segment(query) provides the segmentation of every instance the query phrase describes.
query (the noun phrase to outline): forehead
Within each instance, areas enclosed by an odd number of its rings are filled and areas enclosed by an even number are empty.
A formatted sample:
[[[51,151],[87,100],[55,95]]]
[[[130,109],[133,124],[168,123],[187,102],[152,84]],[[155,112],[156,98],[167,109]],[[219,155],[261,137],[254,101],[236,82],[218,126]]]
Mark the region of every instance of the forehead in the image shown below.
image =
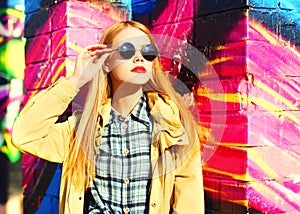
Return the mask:
[[[115,38],[112,46],[115,47],[119,46],[121,43],[128,42],[132,43],[135,47],[140,47],[145,45],[151,43],[151,42],[148,36],[142,31],[136,28],[132,27],[128,27],[120,32]]]

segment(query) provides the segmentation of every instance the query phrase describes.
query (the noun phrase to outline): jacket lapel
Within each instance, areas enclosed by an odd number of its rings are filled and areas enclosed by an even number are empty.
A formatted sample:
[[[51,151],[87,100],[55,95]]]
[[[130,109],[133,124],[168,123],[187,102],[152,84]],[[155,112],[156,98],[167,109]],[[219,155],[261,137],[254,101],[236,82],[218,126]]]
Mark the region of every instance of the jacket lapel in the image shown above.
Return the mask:
[[[150,109],[150,113],[153,118],[153,138],[158,140],[154,140],[154,144],[156,143],[160,143],[160,147],[162,152],[166,149],[171,147],[175,145],[187,145],[188,143],[187,136],[183,126],[180,120],[179,110],[174,102],[166,95],[160,94],[156,92],[147,92],[148,105]]]

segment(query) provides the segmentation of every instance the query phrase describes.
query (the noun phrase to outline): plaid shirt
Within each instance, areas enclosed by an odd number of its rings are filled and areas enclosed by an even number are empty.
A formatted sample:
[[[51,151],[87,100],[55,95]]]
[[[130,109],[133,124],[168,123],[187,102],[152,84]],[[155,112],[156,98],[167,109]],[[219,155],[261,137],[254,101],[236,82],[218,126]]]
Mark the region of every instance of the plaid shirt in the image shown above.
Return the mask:
[[[102,142],[99,147],[101,153],[95,157],[96,169],[96,175],[91,190],[92,200],[89,206],[89,214],[100,213],[148,213],[149,188],[151,177],[150,148],[152,129],[152,125],[145,95],[144,94],[129,116],[125,118],[117,113],[114,109],[111,110],[110,121],[108,125],[104,127],[104,131],[102,137]]]

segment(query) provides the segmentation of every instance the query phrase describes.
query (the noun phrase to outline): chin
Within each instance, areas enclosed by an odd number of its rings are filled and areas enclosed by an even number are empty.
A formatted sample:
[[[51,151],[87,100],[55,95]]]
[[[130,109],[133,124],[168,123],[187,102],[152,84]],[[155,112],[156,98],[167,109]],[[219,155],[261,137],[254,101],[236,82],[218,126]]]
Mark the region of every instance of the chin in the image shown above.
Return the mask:
[[[125,82],[138,85],[143,85],[149,81],[150,79],[150,75],[151,77],[150,73],[146,73],[144,74],[137,74],[128,79],[128,78],[123,82]]]

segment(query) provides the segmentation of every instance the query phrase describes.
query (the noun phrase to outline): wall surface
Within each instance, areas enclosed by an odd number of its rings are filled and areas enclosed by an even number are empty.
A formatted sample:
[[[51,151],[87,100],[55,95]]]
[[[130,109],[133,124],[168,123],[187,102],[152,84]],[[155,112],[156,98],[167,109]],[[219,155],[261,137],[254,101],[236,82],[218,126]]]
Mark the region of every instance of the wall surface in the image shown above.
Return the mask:
[[[198,17],[195,24],[196,28],[196,46],[203,51],[210,60],[219,76],[224,88],[226,103],[226,124],[219,124],[224,127],[224,133],[213,156],[206,163],[204,167],[205,185],[207,192],[207,209],[219,213],[298,213],[300,209],[298,176],[300,172],[299,163],[298,139],[300,135],[299,99],[300,95],[299,70],[300,56],[298,51],[299,39],[299,1],[290,1],[211,1],[199,0]]]

